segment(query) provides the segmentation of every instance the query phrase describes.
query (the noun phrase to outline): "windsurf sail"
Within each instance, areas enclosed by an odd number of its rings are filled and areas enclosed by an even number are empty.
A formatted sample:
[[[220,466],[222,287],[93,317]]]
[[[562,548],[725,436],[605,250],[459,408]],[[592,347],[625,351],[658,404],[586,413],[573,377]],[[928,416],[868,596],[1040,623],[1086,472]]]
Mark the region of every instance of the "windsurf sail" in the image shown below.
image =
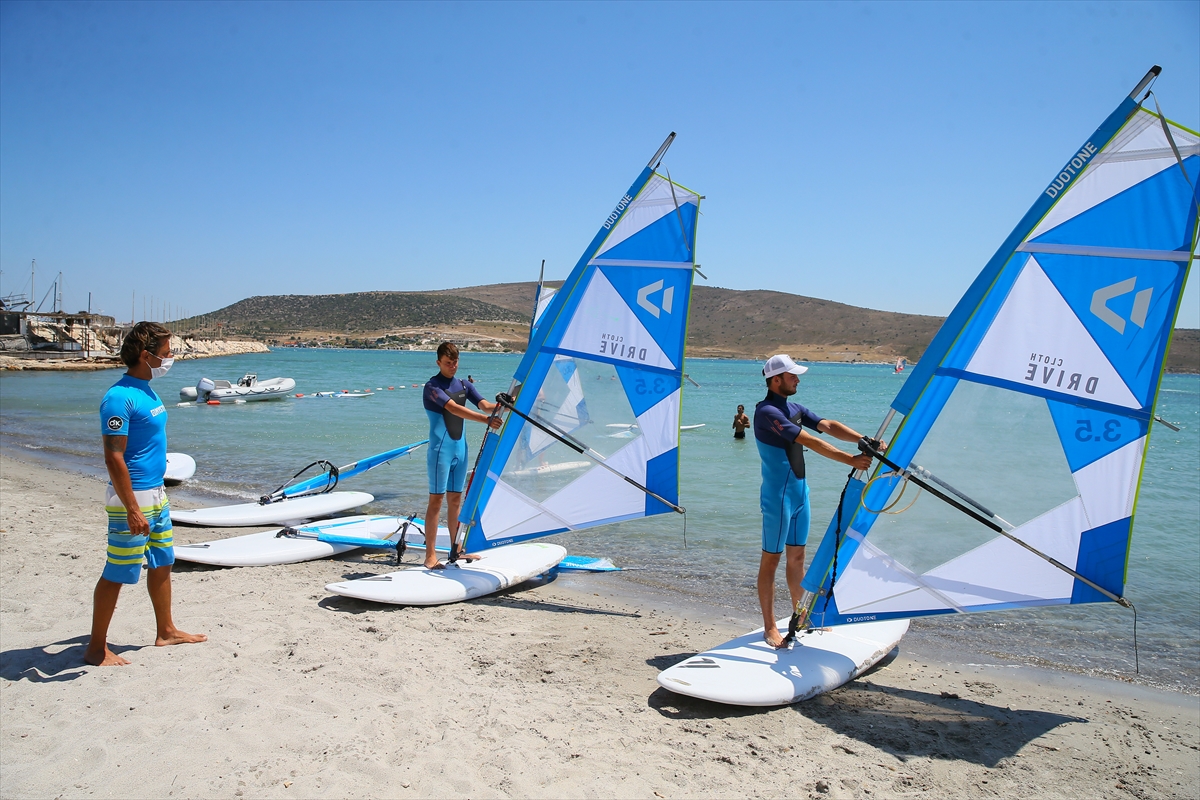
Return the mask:
[[[407,454],[423,445],[427,444],[428,440],[421,441],[390,450],[351,463],[339,468],[330,468],[315,476],[278,489],[260,499],[260,503],[265,504],[299,496],[321,493],[332,490],[340,480],[354,476],[384,464],[396,458]],[[324,461],[319,461],[306,467],[297,474],[301,474],[316,465],[329,465]]]
[[[616,205],[561,288],[535,321],[530,344],[515,374],[510,392],[515,400],[499,434],[486,437],[460,518],[468,526],[464,546],[470,552],[570,530],[682,510],[678,505],[679,419],[686,331],[695,262],[695,240],[700,196],[656,171],[673,133]],[[607,437],[612,423],[624,423],[634,435],[619,440]]]
[[[544,285],[544,270],[545,262],[543,259],[535,292],[533,313],[531,318],[530,335],[531,340],[537,326],[558,290]]]
[[[1023,607],[1114,601],[1123,603],[1133,513],[1162,371],[1188,271],[1196,250],[1200,136],[1143,107],[1137,97],[1159,72],[1157,66],[1068,160],[973,283],[907,378],[877,435],[892,441],[869,483],[854,474],[806,575],[794,625],[822,625]],[[993,443],[1015,439],[1025,444],[1019,457]]]

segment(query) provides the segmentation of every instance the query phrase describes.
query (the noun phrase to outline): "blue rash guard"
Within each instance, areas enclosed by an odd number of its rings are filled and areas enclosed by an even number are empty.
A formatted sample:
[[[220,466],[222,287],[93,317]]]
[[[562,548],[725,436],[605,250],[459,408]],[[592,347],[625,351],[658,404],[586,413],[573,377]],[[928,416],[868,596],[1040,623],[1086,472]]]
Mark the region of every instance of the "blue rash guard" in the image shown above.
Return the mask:
[[[472,383],[462,381],[456,377],[447,379],[440,372],[428,380],[423,391],[423,405],[430,422],[429,444],[427,458],[430,494],[462,493],[466,481],[468,452],[463,432],[463,419],[452,414],[444,408],[450,399],[463,406],[469,401],[478,407],[484,399]]]
[[[129,472],[133,490],[138,491],[162,487],[166,466],[167,441],[166,434],[167,413],[163,404],[148,381],[125,375],[107,391],[100,405],[101,433],[106,436],[127,436],[127,442],[123,457]]]
[[[822,419],[800,404],[789,402],[779,394],[768,392],[767,397],[756,405],[753,424],[756,443],[761,459],[762,483],[760,493],[760,507],[763,517],[762,550],[775,554],[783,552],[785,546],[804,546],[807,540],[810,520],[809,496],[804,471],[803,448],[795,442],[802,425],[816,431]]]

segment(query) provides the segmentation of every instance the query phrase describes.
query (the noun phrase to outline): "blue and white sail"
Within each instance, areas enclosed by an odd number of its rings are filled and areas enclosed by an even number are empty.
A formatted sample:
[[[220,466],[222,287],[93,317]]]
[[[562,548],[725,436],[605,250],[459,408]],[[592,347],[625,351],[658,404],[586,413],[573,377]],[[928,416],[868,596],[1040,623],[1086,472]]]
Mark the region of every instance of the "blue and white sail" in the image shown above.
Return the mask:
[[[1073,154],[960,301],[894,400],[879,437],[892,440],[885,455],[899,469],[880,465],[869,483],[853,479],[803,582],[812,623],[822,625],[950,613],[1114,600],[1123,602],[1133,513],[1161,375],[1183,288],[1196,250],[1200,136],[1143,108],[1136,97],[1157,68]],[[925,491],[905,510],[918,491],[914,476],[952,502]],[[1009,456],[1013,439],[1026,444],[1020,457]]]
[[[654,171],[666,143],[607,218],[578,263],[533,326],[530,344],[515,374],[512,389],[516,413],[509,414],[499,435],[486,438],[460,519],[469,526],[464,547],[474,551],[551,534],[668,512],[678,504],[679,419],[687,322],[695,262],[695,240],[700,196]],[[636,433],[630,438],[610,439],[611,426],[621,424]]]

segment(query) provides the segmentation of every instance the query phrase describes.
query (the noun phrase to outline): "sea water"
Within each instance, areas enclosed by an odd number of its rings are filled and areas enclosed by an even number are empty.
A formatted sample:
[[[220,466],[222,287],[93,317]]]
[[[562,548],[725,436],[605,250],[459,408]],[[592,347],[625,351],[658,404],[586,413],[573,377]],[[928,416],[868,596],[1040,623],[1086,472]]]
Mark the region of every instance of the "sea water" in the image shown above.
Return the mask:
[[[436,370],[432,352],[279,349],[263,354],[177,362],[169,375],[152,383],[169,410],[169,450],[192,454],[198,469],[187,490],[244,502],[287,483],[294,473],[320,458],[339,465],[427,437],[428,427],[419,389]],[[1026,663],[1111,675],[1200,693],[1200,376],[1165,376],[1157,413],[1182,427],[1179,433],[1154,425],[1137,504],[1126,595],[1138,608],[1137,638],[1141,675],[1134,674],[1133,614],[1110,603],[939,617],[916,621],[908,639],[983,663]],[[685,384],[681,424],[705,426],[681,433],[681,503],[688,511],[561,535],[555,539],[575,554],[609,557],[628,570],[619,579],[753,620],[757,614],[755,579],[760,550],[759,460],[753,438],[734,440],[730,426],[738,403],[750,414],[765,392],[759,364],[747,361],[690,359],[686,370],[697,385]],[[12,454],[38,455],[84,471],[103,473],[98,403],[120,370],[96,372],[4,373],[0,378],[0,444]],[[890,365],[813,364],[802,378],[797,399],[821,415],[845,422],[865,434],[874,434],[903,379]],[[423,450],[347,481],[343,487],[373,493],[370,513],[423,514],[428,491]],[[177,406],[179,389],[205,377],[235,381],[248,371],[262,378],[292,377],[305,397],[239,404]],[[846,479],[847,467],[811,454],[807,460],[813,513],[812,546],[826,527]],[[471,375],[485,398],[507,389],[520,355],[464,353],[458,376]],[[1018,432],[987,442],[996,463],[1021,463],[1030,445]],[[310,397],[315,391],[373,391],[362,398]],[[468,438],[473,459],[484,428],[468,422]],[[616,576],[589,577],[602,592]],[[787,610],[780,569],[778,611]],[[984,505],[1005,508],[1005,497],[987,497]]]

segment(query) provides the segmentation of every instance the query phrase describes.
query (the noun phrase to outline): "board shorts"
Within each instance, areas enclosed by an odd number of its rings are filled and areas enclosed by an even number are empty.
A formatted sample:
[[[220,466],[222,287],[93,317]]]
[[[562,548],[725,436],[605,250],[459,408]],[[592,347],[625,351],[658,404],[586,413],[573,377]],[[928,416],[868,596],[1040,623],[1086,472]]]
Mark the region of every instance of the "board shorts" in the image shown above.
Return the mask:
[[[108,535],[107,558],[102,577],[112,582],[124,584],[136,584],[139,580],[143,559],[151,569],[172,565],[175,560],[173,548],[173,531],[168,498],[163,487],[145,490],[135,490],[134,495],[141,511],[150,525],[150,535],[134,535],[129,532],[127,513],[124,505],[111,485],[107,488],[105,507],[108,519]]]
[[[810,524],[810,514],[809,491],[805,480],[796,478],[788,462],[785,451],[756,441],[762,458],[762,484],[760,492],[760,507],[762,515],[762,551],[773,554],[783,553],[785,546],[806,546]]]
[[[447,435],[439,440],[431,440],[427,453],[427,468],[429,480],[429,493],[435,495],[445,494],[446,492],[461,493],[465,485],[468,469],[468,454],[465,435],[462,439],[454,440]]]
[[[745,439],[745,431],[744,430],[740,431],[735,431],[733,435],[734,439]]]

